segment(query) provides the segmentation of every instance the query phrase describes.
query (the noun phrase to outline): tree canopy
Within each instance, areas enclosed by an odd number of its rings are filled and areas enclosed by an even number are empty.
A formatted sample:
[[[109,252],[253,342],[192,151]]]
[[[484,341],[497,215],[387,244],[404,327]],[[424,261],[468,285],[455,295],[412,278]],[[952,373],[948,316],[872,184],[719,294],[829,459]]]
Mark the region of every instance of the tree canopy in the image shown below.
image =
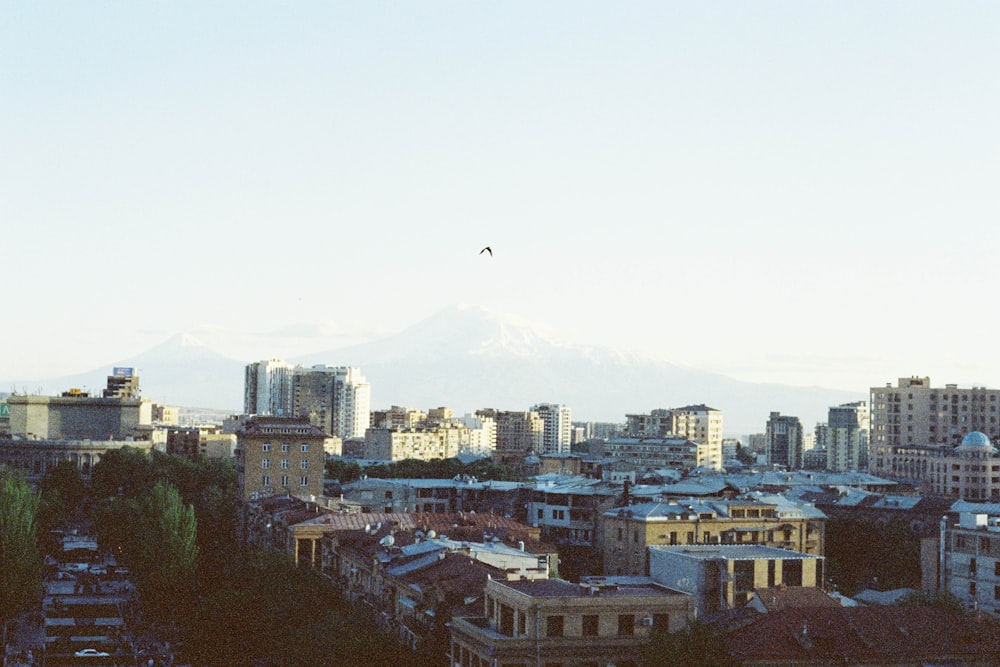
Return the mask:
[[[42,560],[37,546],[36,515],[38,504],[38,496],[20,475],[0,465],[0,620],[5,621],[34,606],[40,599],[42,579]]]

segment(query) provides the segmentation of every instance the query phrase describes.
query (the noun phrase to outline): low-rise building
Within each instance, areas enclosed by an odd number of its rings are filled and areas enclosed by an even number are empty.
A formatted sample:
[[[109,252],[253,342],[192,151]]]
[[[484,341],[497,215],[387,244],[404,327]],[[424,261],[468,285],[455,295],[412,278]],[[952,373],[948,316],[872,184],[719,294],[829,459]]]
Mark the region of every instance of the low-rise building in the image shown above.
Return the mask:
[[[821,556],[824,549],[825,514],[807,503],[797,503],[778,495],[752,493],[731,500],[715,499],[670,500],[666,502],[651,502],[608,510],[601,515],[599,545],[606,575],[648,575],[650,566],[648,548],[655,545],[765,545]]]
[[[824,572],[824,557],[760,545],[720,545],[665,546],[659,545],[649,547],[650,577],[660,583],[693,596],[699,619],[718,612],[744,607],[752,599],[754,590],[777,586],[796,587],[822,587]]]
[[[637,663],[644,644],[656,630],[676,631],[684,628],[693,617],[691,597],[647,580],[630,584],[592,582],[584,584],[574,584],[560,580],[530,581],[505,581],[491,580],[487,582],[481,615],[453,618],[449,662],[463,666],[506,665],[592,665],[604,667]]]

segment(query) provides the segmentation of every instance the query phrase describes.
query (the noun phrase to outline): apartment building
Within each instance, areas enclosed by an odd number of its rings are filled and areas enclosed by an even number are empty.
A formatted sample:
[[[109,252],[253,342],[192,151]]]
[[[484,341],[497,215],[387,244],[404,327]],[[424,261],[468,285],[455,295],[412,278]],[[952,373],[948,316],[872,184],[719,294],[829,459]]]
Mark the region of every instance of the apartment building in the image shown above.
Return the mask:
[[[826,514],[806,503],[798,503],[777,495],[752,493],[732,500],[671,500],[667,502],[651,502],[608,510],[601,515],[599,547],[601,549],[605,575],[645,576],[649,571],[648,547],[654,545],[757,544],[817,555],[823,555]]]
[[[928,493],[965,499],[1000,502],[1000,455],[987,436],[983,433],[975,431],[965,435],[960,445],[953,448],[949,445],[927,446],[896,446],[888,457],[890,474],[898,478],[907,480]]]
[[[358,368],[318,365],[308,368],[287,364],[278,358],[248,364],[245,369],[244,414],[283,417],[306,417],[326,433],[344,439],[363,437],[370,423],[370,385]]]
[[[571,410],[568,406],[548,403],[541,403],[531,407],[529,411],[537,413],[543,423],[542,447],[538,454],[569,453],[571,444],[572,432]]]
[[[652,471],[665,468],[687,472],[699,466],[699,443],[680,437],[615,437],[606,441],[603,446],[604,456],[632,463],[641,471]]]
[[[430,460],[451,458],[470,448],[471,442],[471,429],[459,424],[445,423],[433,426],[427,426],[383,428],[369,428],[365,436],[364,458],[385,461],[396,461],[408,459]]]
[[[509,465],[520,465],[528,455],[541,453],[544,443],[544,422],[539,414],[533,411],[522,412],[486,409],[475,412],[475,416],[481,419],[490,419],[496,426],[496,446],[493,459],[495,463]]]
[[[699,618],[722,611],[743,607],[750,601],[756,589],[780,587],[823,587],[824,560],[822,556],[761,545],[709,545],[669,546],[657,545],[649,547],[650,577],[657,582],[693,596]]]
[[[1000,618],[1000,514],[991,514],[976,512],[962,512],[957,523],[947,518],[942,518],[939,538],[936,544],[937,558],[924,558],[924,575],[925,587],[929,585],[953,593],[968,609],[982,611]],[[996,511],[996,504],[988,508]]]
[[[244,501],[256,500],[279,494],[317,497],[322,495],[325,457],[324,446],[326,436],[323,431],[303,418],[257,417],[246,420],[236,434],[236,468],[241,495]]]
[[[766,426],[765,437],[767,460],[771,465],[783,466],[790,470],[802,469],[804,445],[802,424],[798,417],[783,415],[778,412],[771,412]]]
[[[715,469],[722,469],[723,415],[722,411],[703,404],[666,409],[656,409],[647,414],[634,414],[626,415],[626,435],[637,437],[679,437],[698,443],[697,466]]]
[[[965,435],[972,431],[980,431],[995,441],[1000,435],[1000,390],[983,387],[960,388],[955,384],[947,384],[942,388],[932,387],[930,377],[898,378],[897,386],[871,387],[870,392],[871,414],[871,427],[869,457],[869,469],[873,474],[892,475],[893,455],[897,448],[917,446],[957,446]]]
[[[453,618],[451,629],[450,663],[470,667],[491,667],[497,665],[580,665],[603,667],[638,663],[644,643],[650,639],[654,631],[676,631],[684,628],[693,617],[691,597],[646,580],[628,583],[592,581],[585,584],[574,584],[563,580],[503,581],[487,580],[482,615]]]
[[[826,469],[833,472],[845,472],[851,470],[861,470],[867,467],[870,426],[869,403],[861,401],[829,407],[828,420],[823,429],[817,424],[816,435],[816,447],[826,450]]]

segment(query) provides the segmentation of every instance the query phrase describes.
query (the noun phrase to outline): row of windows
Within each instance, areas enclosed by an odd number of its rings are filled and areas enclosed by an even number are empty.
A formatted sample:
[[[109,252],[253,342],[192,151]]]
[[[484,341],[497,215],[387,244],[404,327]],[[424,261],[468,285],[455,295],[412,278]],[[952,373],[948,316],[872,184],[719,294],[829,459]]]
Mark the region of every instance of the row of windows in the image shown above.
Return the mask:
[[[306,443],[302,443],[300,446],[300,451],[305,453],[310,451],[310,445]],[[271,443],[265,443],[261,445],[262,451],[266,453],[271,451]],[[291,446],[287,443],[281,443],[281,451],[285,453],[289,452]]]
[[[269,475],[262,475],[262,486],[267,487],[271,485],[271,479]],[[280,478],[280,486],[289,486],[289,477],[283,474]],[[308,477],[302,475],[299,479],[299,485],[303,487],[308,486]]]
[[[271,460],[267,458],[262,459],[260,464],[262,469],[269,469],[271,465]],[[280,459],[280,465],[281,469],[289,469],[290,463],[288,459]],[[309,470],[309,464],[308,460],[300,460],[300,469],[305,470]]]

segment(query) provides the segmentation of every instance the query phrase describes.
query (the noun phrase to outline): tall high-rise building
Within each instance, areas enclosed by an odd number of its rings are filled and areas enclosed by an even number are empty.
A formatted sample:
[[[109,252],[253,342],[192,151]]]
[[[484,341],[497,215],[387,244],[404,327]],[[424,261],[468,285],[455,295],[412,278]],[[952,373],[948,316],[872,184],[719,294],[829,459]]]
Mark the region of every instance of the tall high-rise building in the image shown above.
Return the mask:
[[[817,428],[817,436],[823,435],[827,461],[826,465],[827,471],[842,472],[864,469],[867,465],[868,444],[870,427],[869,406],[864,400],[830,407],[826,427],[822,432]]]
[[[475,416],[485,420],[490,418],[495,425],[495,451],[493,456],[494,462],[506,465],[519,465],[527,455],[540,453],[543,446],[544,422],[537,412],[500,411],[491,409],[484,409],[476,411]]]
[[[766,427],[766,437],[767,457],[769,464],[785,466],[790,470],[800,469],[802,465],[803,443],[803,434],[801,422],[797,416],[783,416],[778,412],[771,412]]]
[[[544,423],[541,454],[570,453],[572,432],[571,411],[568,406],[547,403],[543,403],[531,407],[531,411],[536,412]]]
[[[332,435],[345,439],[364,437],[370,421],[370,385],[357,368],[316,365],[308,369],[296,368],[292,376],[292,411],[295,416],[308,417],[310,422]]]
[[[271,359],[248,364],[245,368],[244,413],[250,415],[282,416],[287,417],[292,416],[292,376],[295,366],[278,359]]]
[[[308,368],[288,364],[277,358],[253,363],[246,365],[244,409],[245,414],[281,417],[306,417],[325,432],[343,439],[364,437],[370,418],[370,385],[357,368],[318,365]]]
[[[955,384],[947,384],[942,388],[932,388],[930,377],[899,378],[897,386],[872,387],[870,391],[871,399],[871,427],[868,468],[872,474],[892,476],[896,449],[902,447],[944,445],[953,447],[958,446],[966,433],[979,430],[993,440],[1000,438],[1000,390],[982,387],[960,388]]]
[[[626,415],[627,424],[626,431],[629,436],[659,438],[677,436],[699,444],[698,466],[716,469],[722,469],[723,411],[700,404],[668,409],[654,409],[648,414],[634,414]]]

